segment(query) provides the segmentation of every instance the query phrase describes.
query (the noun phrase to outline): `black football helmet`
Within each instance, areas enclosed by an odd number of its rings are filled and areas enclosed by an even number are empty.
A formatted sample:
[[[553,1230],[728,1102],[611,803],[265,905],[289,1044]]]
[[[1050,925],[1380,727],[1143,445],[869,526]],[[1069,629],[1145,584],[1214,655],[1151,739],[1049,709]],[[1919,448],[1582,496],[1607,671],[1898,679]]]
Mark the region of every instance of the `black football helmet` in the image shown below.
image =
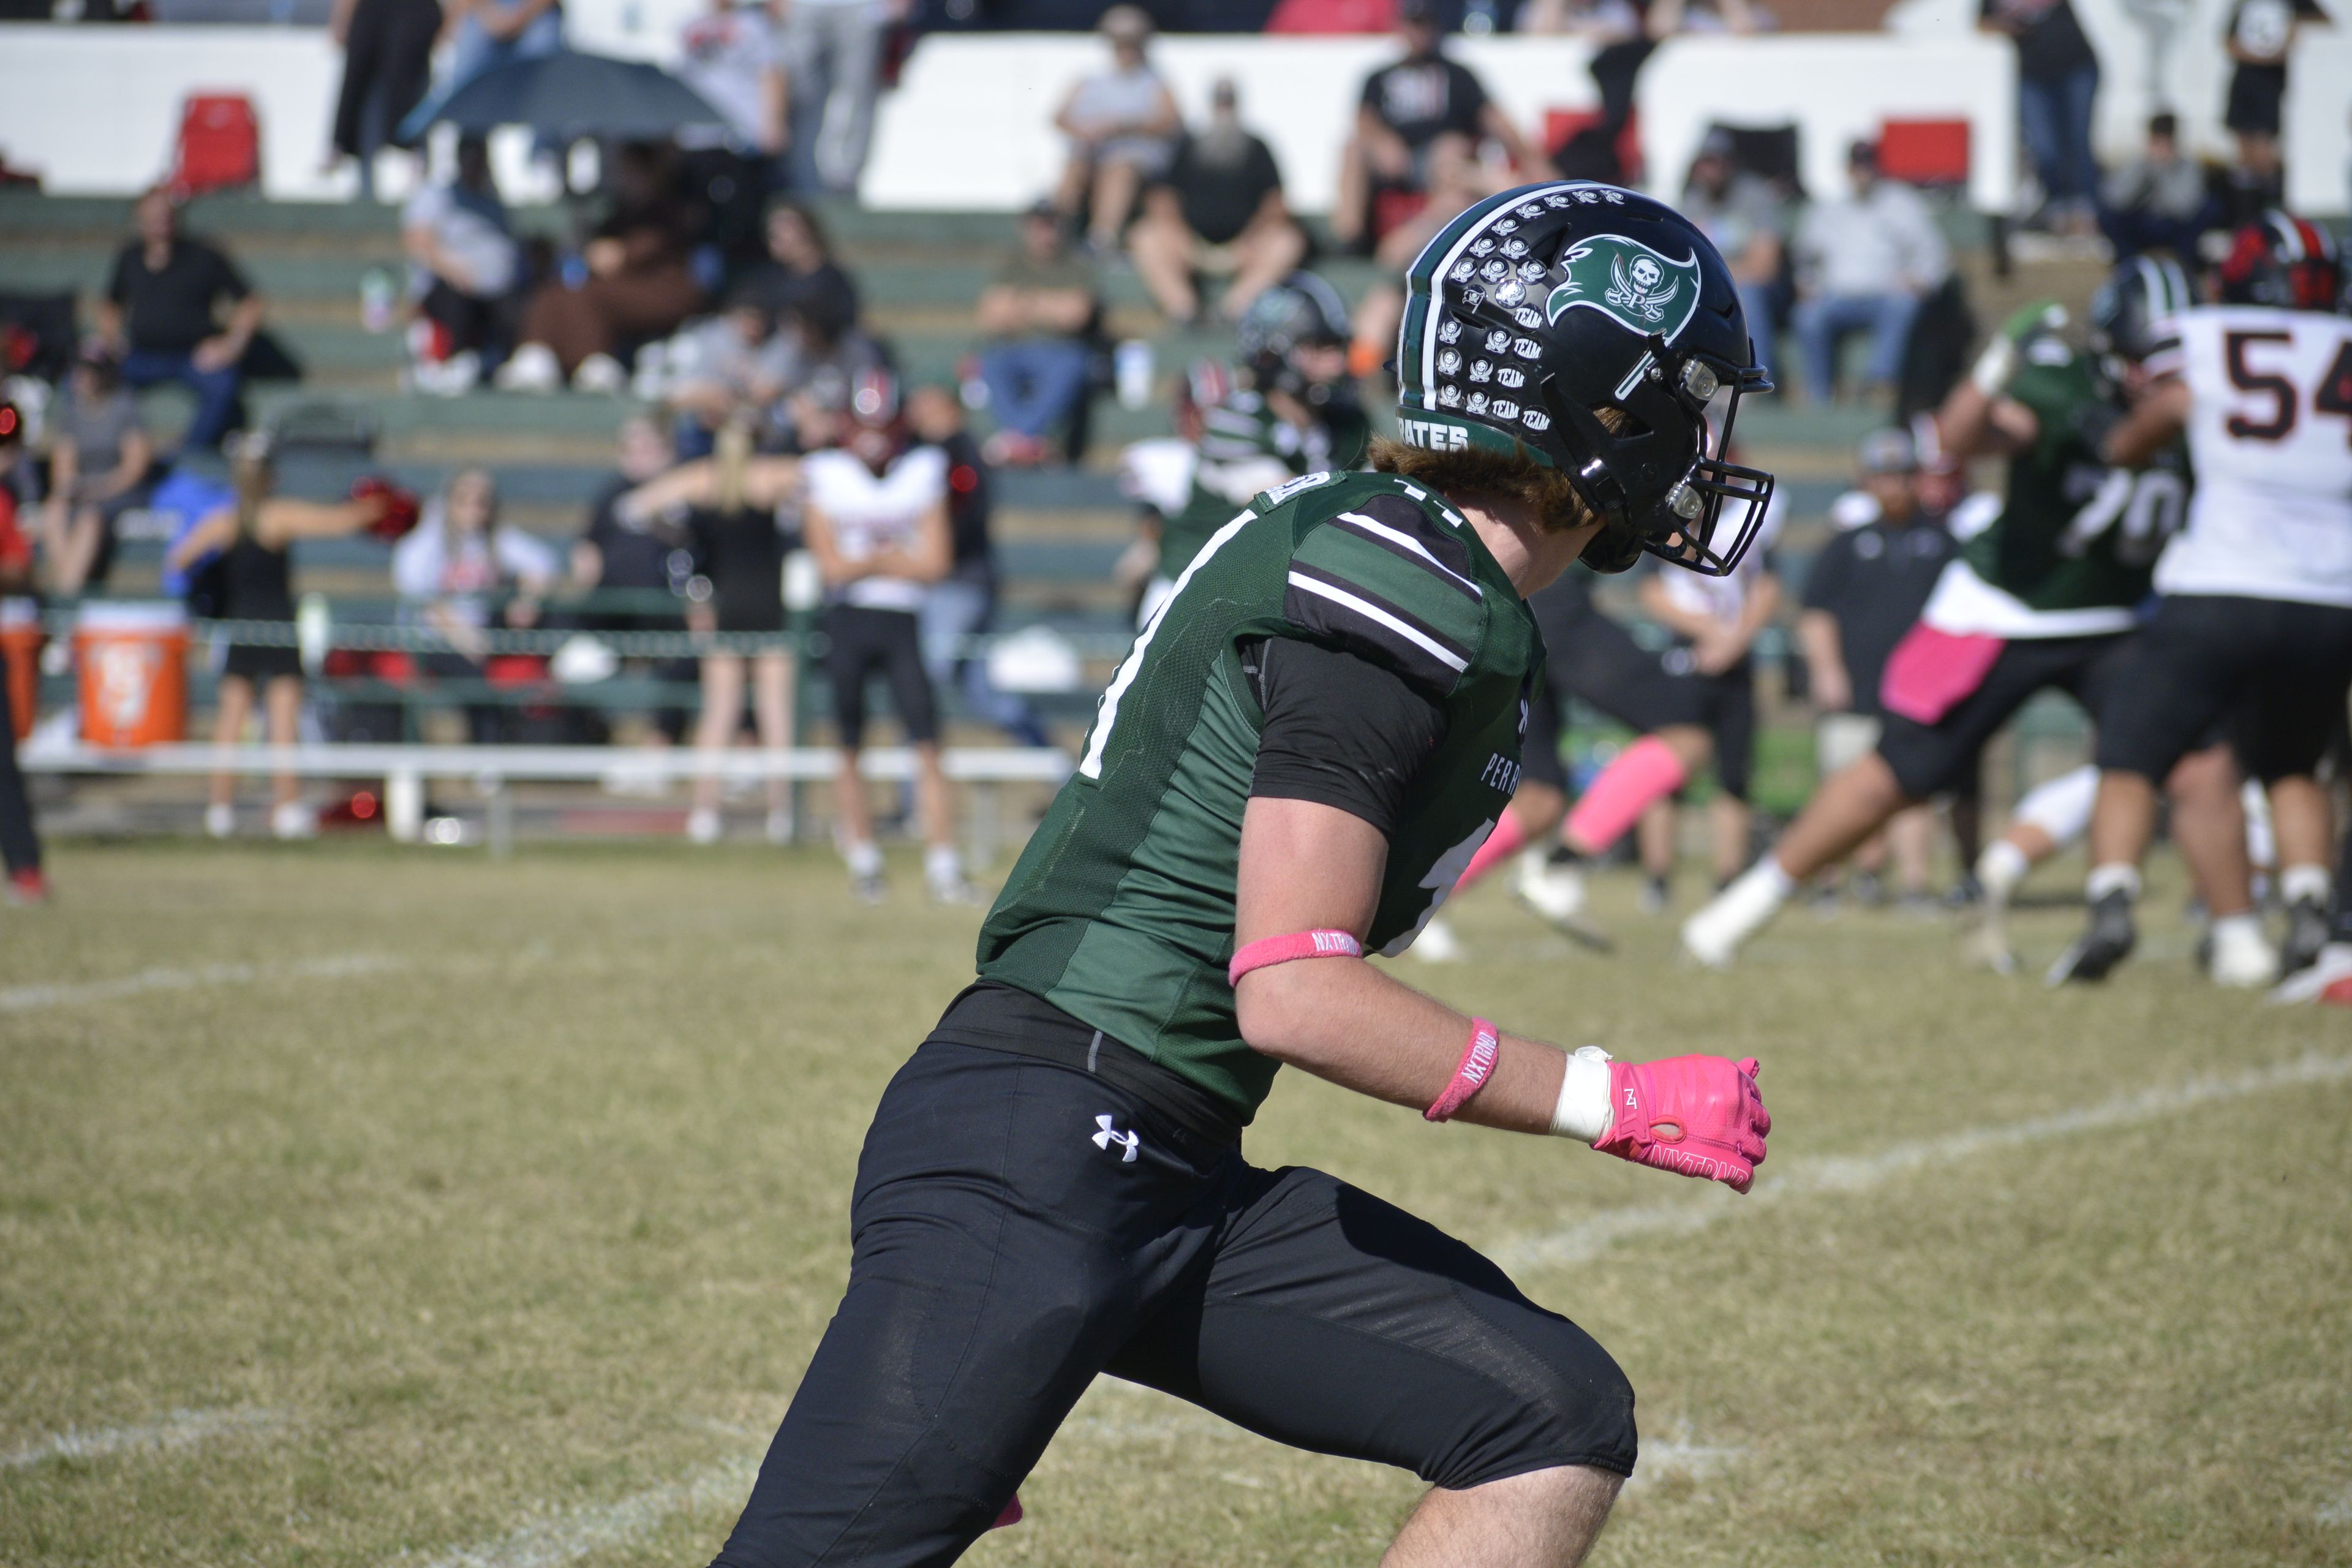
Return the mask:
[[[2333,312],[2346,309],[2345,276],[2332,237],[2317,225],[2274,208],[2236,230],[2230,252],[2218,268],[2220,300],[2224,303],[2265,306],[2287,310]]]
[[[1313,272],[1299,269],[1279,283],[1265,289],[1253,300],[1235,327],[1239,357],[1256,389],[1304,392],[1307,381],[1293,356],[1301,348],[1345,346],[1351,334],[1347,303],[1332,285]]]
[[[1400,437],[1411,445],[1510,452],[1561,472],[1605,524],[1583,555],[1600,572],[1625,571],[1645,552],[1708,576],[1728,574],[1752,542],[1774,488],[1771,475],[1726,459],[1740,396],[1772,385],[1755,356],[1729,269],[1704,234],[1671,207],[1633,192],[1589,181],[1528,184],[1475,204],[1442,229],[1411,267],[1397,358]],[[1717,536],[1727,502],[1739,502],[1727,534]]]
[[[2152,329],[2164,320],[2198,303],[2194,286],[2179,263],[2169,258],[2141,255],[2121,262],[2094,293],[2089,309],[2089,342],[2108,377],[2120,383],[2126,365],[2146,362],[2160,344]]]

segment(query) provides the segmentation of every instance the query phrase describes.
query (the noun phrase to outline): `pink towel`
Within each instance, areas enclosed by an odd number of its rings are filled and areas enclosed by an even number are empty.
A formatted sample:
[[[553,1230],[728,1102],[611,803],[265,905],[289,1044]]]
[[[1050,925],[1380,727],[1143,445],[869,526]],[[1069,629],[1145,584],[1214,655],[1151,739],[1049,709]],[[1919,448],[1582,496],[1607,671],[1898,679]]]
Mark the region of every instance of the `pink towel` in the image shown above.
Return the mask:
[[[1934,725],[1979,688],[2006,645],[2002,638],[1979,634],[1956,634],[1940,631],[1922,622],[1914,626],[1890,655],[1882,678],[1881,702],[1887,710],[1926,725]]]

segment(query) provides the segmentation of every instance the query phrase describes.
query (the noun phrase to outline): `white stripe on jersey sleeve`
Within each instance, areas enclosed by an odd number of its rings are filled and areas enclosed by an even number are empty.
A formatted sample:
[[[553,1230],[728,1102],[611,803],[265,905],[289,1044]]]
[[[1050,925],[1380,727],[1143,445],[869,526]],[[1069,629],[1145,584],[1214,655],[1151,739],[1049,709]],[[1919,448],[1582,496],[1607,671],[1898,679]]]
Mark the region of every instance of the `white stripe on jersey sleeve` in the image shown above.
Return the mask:
[[[1467,660],[1375,605],[1330,584],[1292,571],[1288,575],[1289,585],[1328,600],[1410,641],[1457,674],[1466,671]]]
[[[1483,590],[1478,584],[1444,565],[1420,542],[1402,531],[1382,523],[1360,512],[1349,511],[1338,514],[1337,522],[1373,535],[1411,552],[1434,570],[1468,591],[1474,596],[1483,599]]]

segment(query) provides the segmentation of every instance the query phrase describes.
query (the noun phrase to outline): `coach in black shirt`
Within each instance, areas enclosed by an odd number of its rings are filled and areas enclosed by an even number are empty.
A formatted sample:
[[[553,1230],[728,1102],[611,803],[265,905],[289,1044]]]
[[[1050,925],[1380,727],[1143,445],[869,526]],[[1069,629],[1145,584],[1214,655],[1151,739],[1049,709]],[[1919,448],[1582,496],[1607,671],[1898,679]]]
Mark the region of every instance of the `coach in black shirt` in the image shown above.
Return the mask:
[[[139,237],[117,253],[100,308],[101,334],[122,353],[122,379],[134,388],[174,381],[193,390],[199,405],[184,442],[191,447],[216,447],[235,419],[241,378],[240,364],[262,318],[261,301],[232,262],[213,246],[179,234],[175,202],[160,188],[144,194],[135,208]]]
[[[1947,530],[1918,503],[1916,447],[1907,432],[1892,427],[1872,432],[1859,447],[1859,489],[1876,506],[1876,518],[1836,533],[1814,557],[1808,573],[1798,627],[1816,711],[1817,763],[1825,778],[1874,749],[1882,728],[1881,680],[1894,648],[1914,626],[1958,545]],[[1897,818],[1888,833],[1906,898],[1925,897],[1933,830],[1933,807],[1916,807]],[[1854,857],[1873,889],[1888,846],[1875,838]]]

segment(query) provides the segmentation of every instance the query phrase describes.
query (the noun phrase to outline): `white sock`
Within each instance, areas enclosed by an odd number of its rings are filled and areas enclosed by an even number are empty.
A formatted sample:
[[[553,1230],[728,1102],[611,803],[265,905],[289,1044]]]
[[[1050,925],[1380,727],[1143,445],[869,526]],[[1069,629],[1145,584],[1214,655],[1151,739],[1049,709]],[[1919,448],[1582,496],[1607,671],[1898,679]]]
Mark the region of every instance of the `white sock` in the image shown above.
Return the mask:
[[[1997,839],[1981,853],[1976,869],[1978,879],[1990,896],[2005,902],[2030,871],[2031,864],[2023,851],[2006,839]]]
[[[2325,909],[2333,902],[2333,879],[2329,868],[2322,865],[2303,864],[2283,868],[2280,876],[2279,884],[2282,900],[2290,906],[2307,900],[2315,901]]]
[[[2254,940],[2266,942],[2260,915],[2251,910],[2214,919],[2210,924],[2210,933],[2217,942],[2243,940],[2245,933],[2250,933]]]
[[[1773,906],[1785,902],[1798,888],[1798,882],[1779,862],[1776,855],[1768,854],[1741,879],[1770,889]]]
[[[935,886],[951,884],[961,880],[962,871],[959,855],[956,849],[950,846],[932,846],[927,849],[925,864],[928,882]]]
[[[2128,863],[2108,863],[2093,868],[2086,878],[2085,897],[2095,904],[2112,892],[2122,891],[2128,900],[2136,901],[2141,892],[2142,881],[2137,868]]]
[[[877,847],[870,840],[847,842],[844,847],[843,852],[852,876],[861,879],[879,876],[883,869],[883,858]]]
[[[2016,821],[2042,829],[2059,848],[2073,844],[2087,831],[2096,797],[2099,774],[2096,767],[2085,765],[2034,788],[2019,804],[2014,814]]]

